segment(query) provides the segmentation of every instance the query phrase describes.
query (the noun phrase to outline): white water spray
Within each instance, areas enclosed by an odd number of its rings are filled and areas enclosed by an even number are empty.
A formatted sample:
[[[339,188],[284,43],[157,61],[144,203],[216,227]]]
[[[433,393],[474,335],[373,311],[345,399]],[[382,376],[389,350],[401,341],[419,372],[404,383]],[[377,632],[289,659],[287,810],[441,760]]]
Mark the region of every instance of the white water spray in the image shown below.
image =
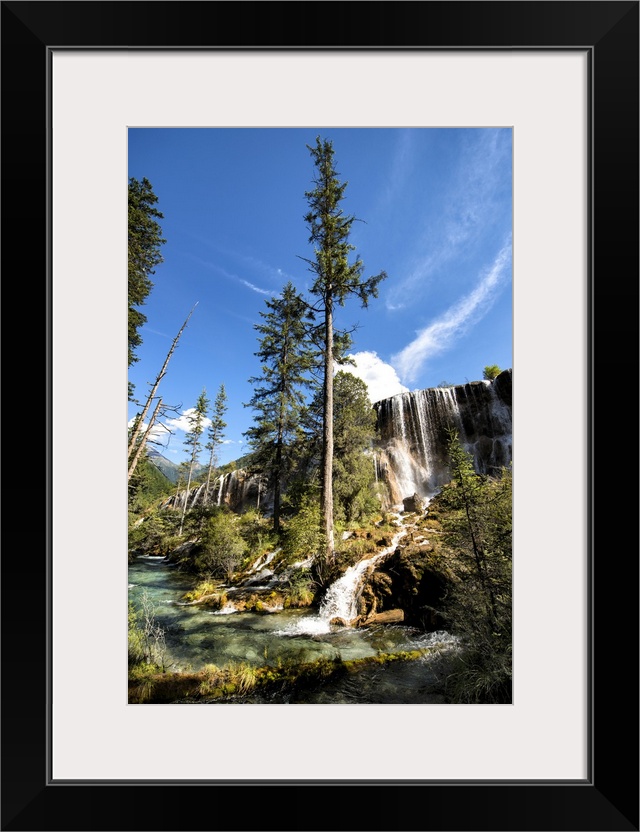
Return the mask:
[[[221,504],[223,491],[223,487],[225,478],[226,475],[222,474],[220,478],[219,491],[218,490],[217,505],[220,506]]]
[[[364,574],[383,558],[394,552],[400,539],[406,534],[406,529],[401,529],[393,538],[391,545],[372,557],[366,558],[348,568],[344,574],[329,587],[317,615],[305,617],[301,619],[279,632],[286,635],[307,634],[316,635],[331,632],[331,620],[338,618],[343,620],[347,625],[357,617],[357,603],[361,586],[361,580]]]

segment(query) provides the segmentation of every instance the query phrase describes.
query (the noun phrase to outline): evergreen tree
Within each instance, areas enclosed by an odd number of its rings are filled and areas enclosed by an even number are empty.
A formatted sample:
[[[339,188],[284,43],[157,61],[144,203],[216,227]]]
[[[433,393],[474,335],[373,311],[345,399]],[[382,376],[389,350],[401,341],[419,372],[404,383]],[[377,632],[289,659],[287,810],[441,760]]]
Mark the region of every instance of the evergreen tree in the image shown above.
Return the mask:
[[[155,206],[158,201],[151,184],[145,177],[140,182],[133,177],[129,179],[128,194],[128,366],[139,360],[135,353],[136,349],[142,342],[139,331],[148,318],[139,309],[145,302],[153,286],[150,276],[154,274],[156,266],[162,262],[161,247],[166,241],[162,236],[162,230],[157,220],[165,217]],[[133,396],[133,386],[129,383],[129,397]]]
[[[369,398],[367,384],[350,372],[338,371],[334,378],[334,460],[333,481],[336,518],[348,521],[359,521],[380,507],[374,493],[375,469],[371,450],[376,428],[376,415]]]
[[[338,371],[333,378],[334,392],[333,423],[334,445],[333,480],[334,508],[335,519],[349,522],[363,519],[368,514],[380,508],[374,494],[375,470],[371,449],[376,429],[376,415],[369,398],[368,389],[364,381],[345,371]],[[320,388],[304,412],[304,425],[306,432],[304,443],[315,464],[321,459],[323,394]]]
[[[214,576],[223,577],[230,581],[233,574],[238,568],[247,549],[247,544],[240,533],[241,520],[239,516],[227,510],[215,512],[206,522],[201,537],[194,564],[196,571],[203,576]]]
[[[443,612],[453,631],[462,638],[464,651],[459,666],[448,682],[454,701],[467,702],[508,702],[511,696],[512,608],[512,479],[510,470],[505,469],[499,479],[475,473],[471,455],[464,450],[455,430],[450,430],[448,444],[452,480],[434,500],[444,512],[440,517],[443,529],[443,543],[449,554],[449,564],[456,579]]]
[[[294,440],[297,435],[301,409],[304,402],[304,388],[309,384],[308,373],[313,363],[313,354],[306,341],[309,312],[304,301],[290,281],[278,297],[266,301],[268,312],[259,312],[264,322],[254,327],[261,336],[259,350],[255,354],[262,363],[262,375],[248,379],[254,386],[254,393],[248,405],[256,411],[255,425],[244,433],[254,451],[252,467],[266,474],[273,493],[273,528],[277,533],[280,529],[281,488],[284,478],[290,472],[293,456]]]
[[[321,472],[321,500],[326,560],[332,560],[334,552],[334,517],[332,484],[334,448],[333,427],[333,382],[334,362],[341,357],[340,352],[345,341],[335,337],[334,316],[336,305],[343,306],[350,296],[358,297],[363,307],[367,307],[370,297],[377,297],[379,284],[387,275],[383,272],[374,277],[363,279],[364,265],[358,257],[350,264],[349,257],[355,248],[348,240],[355,217],[344,214],[341,206],[347,183],[340,182],[334,163],[333,142],[317,137],[315,147],[308,146],[316,168],[313,190],[306,192],[309,210],[305,217],[310,233],[309,241],[314,247],[315,259],[304,258],[315,277],[310,293],[316,298],[311,310],[321,318],[318,331],[323,360],[322,376],[323,394],[323,426]]]
[[[185,437],[184,444],[189,452],[189,464],[187,478],[186,491],[179,531],[179,535],[182,535],[185,513],[186,515],[189,491],[194,470],[197,460],[202,448],[202,437],[205,427],[205,422],[206,416],[210,403],[206,395],[206,390],[203,389],[197,400],[195,407],[188,417],[190,428]]]
[[[461,518],[458,547],[471,553],[477,576],[486,593],[490,608],[495,606],[491,588],[487,579],[487,570],[482,531],[482,515],[481,511],[483,484],[484,480],[475,472],[472,455],[465,451],[460,442],[457,430],[450,427],[447,431],[448,438],[447,445],[452,483],[456,486],[450,494],[451,505],[460,509]]]
[[[212,472],[217,464],[217,450],[224,438],[224,429],[227,425],[223,418],[227,408],[227,397],[224,384],[221,384],[215,399],[212,414],[212,419],[208,429],[208,442],[205,447],[210,453],[205,491],[205,495],[204,502],[207,503],[208,499]]]
[[[134,475],[129,482],[129,494],[128,509],[137,517],[142,514],[161,497],[170,495],[173,490],[171,482],[166,477],[153,463],[147,456],[143,455]]]

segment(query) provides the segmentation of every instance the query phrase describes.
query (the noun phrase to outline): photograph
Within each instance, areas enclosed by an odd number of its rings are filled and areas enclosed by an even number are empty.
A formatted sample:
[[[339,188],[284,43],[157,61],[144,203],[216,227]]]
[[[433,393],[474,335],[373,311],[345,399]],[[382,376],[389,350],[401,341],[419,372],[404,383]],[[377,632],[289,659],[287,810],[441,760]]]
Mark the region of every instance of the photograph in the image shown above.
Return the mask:
[[[130,703],[506,704],[512,699],[512,128],[323,128],[311,129],[130,128],[128,135],[128,694]]]
[[[13,324],[3,369],[7,402],[22,404],[20,438],[5,407],[5,451],[16,448],[26,479],[5,461],[10,539],[3,558],[2,829],[7,832],[175,832],[179,830],[306,832],[639,832],[637,488],[628,485],[628,449],[618,441],[638,369],[639,0],[312,3],[2,1],[4,301]],[[25,426],[43,428],[41,445],[23,436]]]

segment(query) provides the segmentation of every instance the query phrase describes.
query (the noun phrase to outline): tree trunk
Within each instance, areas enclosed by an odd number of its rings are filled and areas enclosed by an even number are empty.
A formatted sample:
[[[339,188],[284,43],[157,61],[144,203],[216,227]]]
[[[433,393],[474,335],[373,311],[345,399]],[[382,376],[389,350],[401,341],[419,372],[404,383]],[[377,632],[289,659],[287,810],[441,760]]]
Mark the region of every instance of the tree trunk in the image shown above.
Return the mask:
[[[195,460],[195,449],[190,463],[189,469],[188,478],[186,488],[185,499],[182,513],[179,531],[179,536],[183,535],[182,534],[184,521],[186,513],[190,487]]]
[[[209,493],[211,478],[212,471],[214,466],[214,462],[215,446],[211,451],[208,468],[206,484],[205,488],[204,501],[204,505],[208,504],[209,500]]]
[[[129,465],[128,474],[128,481],[130,480],[137,466],[139,460],[145,447],[160,408],[163,400],[160,398],[157,404],[146,431],[138,446],[132,459]]]
[[[332,561],[334,554],[333,510],[332,471],[333,464],[333,329],[332,300],[329,296],[325,311],[325,343],[323,423],[322,467],[322,488],[321,505],[325,538],[325,558],[327,562]]]
[[[281,491],[282,446],[282,437],[281,430],[279,430],[278,440],[277,438],[274,472],[273,513],[273,524],[274,532],[278,533],[280,530],[280,513]]]
[[[404,611],[401,609],[393,609],[391,610],[371,614],[367,617],[361,618],[358,622],[358,626],[368,626],[374,624],[378,624],[399,623],[404,621]]]
[[[128,451],[128,458],[130,458],[135,449],[138,437],[145,419],[160,383],[166,372],[169,361],[188,322],[197,304],[196,303],[185,320],[181,328],[172,343],[161,370],[157,376],[139,419],[136,424],[129,440]]]

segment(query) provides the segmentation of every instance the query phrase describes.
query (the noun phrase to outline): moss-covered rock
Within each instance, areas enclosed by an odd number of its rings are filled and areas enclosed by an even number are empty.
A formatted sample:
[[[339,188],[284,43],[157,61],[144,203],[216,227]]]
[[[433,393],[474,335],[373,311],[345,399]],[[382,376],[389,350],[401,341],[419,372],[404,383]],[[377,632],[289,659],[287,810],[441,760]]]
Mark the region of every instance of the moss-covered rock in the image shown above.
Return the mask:
[[[430,631],[445,628],[445,623],[441,613],[448,588],[454,578],[448,567],[446,558],[432,542],[417,534],[417,528],[414,532],[414,540],[423,540],[399,546],[366,581],[362,592],[359,613],[366,618],[388,610],[401,609],[405,612],[405,623]]]

